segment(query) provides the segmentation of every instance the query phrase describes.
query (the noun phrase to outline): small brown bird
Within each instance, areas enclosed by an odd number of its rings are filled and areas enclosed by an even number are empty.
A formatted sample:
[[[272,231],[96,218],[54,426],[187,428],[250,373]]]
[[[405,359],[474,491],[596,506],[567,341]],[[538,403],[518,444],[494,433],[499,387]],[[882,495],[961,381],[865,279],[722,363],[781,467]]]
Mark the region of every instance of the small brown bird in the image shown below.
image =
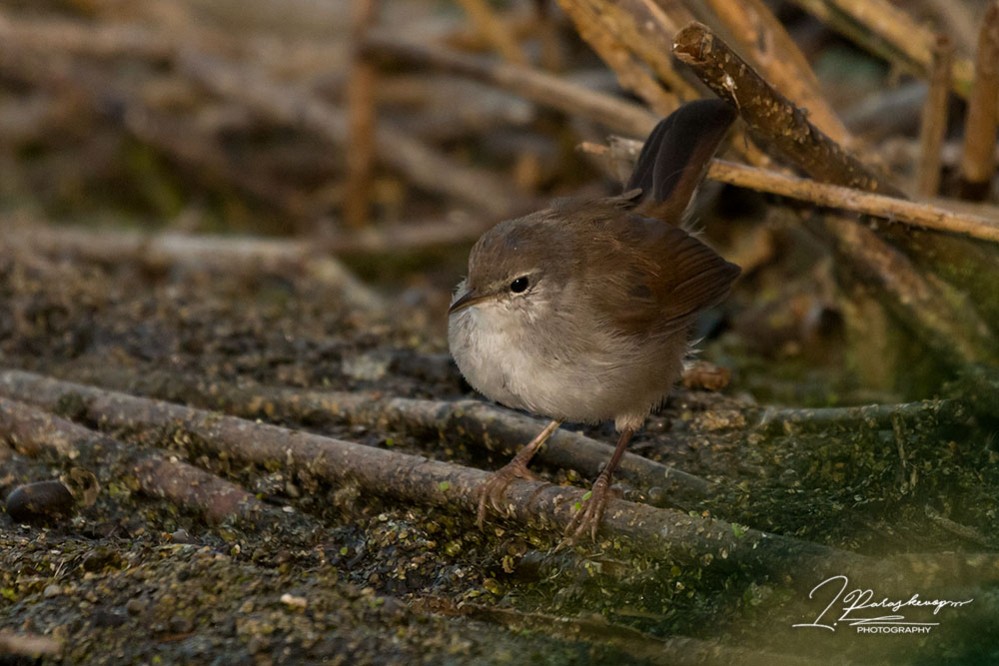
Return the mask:
[[[646,141],[624,195],[610,198],[564,202],[522,218],[502,222],[485,233],[470,251],[468,277],[459,284],[449,309],[449,347],[458,367],[472,387],[499,403],[553,419],[543,431],[481,487],[477,519],[481,528],[488,505],[499,511],[502,495],[514,478],[531,478],[526,464],[563,421],[593,423],[613,419],[620,436],[613,455],[595,481],[590,498],[574,516],[565,534],[569,541],[588,531],[594,539],[608,499],[611,477],[632,436],[652,410],[664,401],[681,373],[683,359],[689,348],[689,331],[698,313],[722,300],[741,270],[679,226],[710,160],[735,117],[734,109],[720,100],[705,100],[686,104],[658,124]]]

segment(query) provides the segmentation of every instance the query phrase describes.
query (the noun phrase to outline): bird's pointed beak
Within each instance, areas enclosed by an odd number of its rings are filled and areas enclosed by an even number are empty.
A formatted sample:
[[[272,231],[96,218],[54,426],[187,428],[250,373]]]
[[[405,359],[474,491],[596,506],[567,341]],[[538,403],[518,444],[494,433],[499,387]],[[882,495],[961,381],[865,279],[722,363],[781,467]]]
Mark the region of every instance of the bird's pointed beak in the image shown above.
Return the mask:
[[[467,289],[457,297],[451,304],[447,313],[450,315],[477,304],[489,298],[490,294],[482,294],[472,289]]]

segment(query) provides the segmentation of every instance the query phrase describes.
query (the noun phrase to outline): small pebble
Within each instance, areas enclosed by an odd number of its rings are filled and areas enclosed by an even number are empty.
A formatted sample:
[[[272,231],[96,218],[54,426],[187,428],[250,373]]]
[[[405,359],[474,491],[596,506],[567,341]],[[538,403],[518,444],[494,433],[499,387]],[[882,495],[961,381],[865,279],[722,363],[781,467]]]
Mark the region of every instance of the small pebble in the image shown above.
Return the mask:
[[[280,601],[291,608],[305,609],[307,606],[307,598],[286,593],[281,596]]]
[[[183,544],[196,544],[197,540],[192,537],[185,529],[181,528],[170,534],[170,538],[174,543]]]
[[[137,598],[133,598],[126,602],[125,608],[128,614],[135,616],[136,615],[140,615],[145,612],[148,607],[148,602],[142,599]]]

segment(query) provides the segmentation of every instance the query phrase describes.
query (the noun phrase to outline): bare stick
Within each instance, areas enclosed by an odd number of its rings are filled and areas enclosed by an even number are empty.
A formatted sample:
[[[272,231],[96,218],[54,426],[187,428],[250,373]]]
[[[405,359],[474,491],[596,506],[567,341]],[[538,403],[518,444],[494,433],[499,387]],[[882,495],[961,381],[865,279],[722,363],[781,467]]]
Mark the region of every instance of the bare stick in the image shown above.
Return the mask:
[[[822,94],[819,82],[803,53],[765,3],[761,0],[709,0],[708,4],[742,46],[751,56],[755,65],[775,88],[782,91],[797,105],[808,110],[809,120],[834,140],[842,144],[851,145],[855,140]]]
[[[822,183],[726,161],[714,160],[709,167],[707,177],[740,187],[776,194],[815,204],[869,215],[921,228],[962,235],[999,244],[999,219],[993,219],[967,214],[960,214],[938,206],[867,192],[861,190]]]
[[[899,191],[874,173],[808,121],[807,115],[778,92],[704,25],[695,22],[685,26],[675,37],[674,52],[681,61],[691,66],[700,78],[717,94],[737,107],[754,135],[768,143],[814,178],[835,184],[898,195]]]
[[[942,163],[942,156],[941,152],[947,128],[948,100],[951,83],[951,75],[954,47],[948,36],[940,35],[935,44],[928,92],[923,108],[920,133],[920,155],[917,178],[917,191],[924,196],[935,196],[939,191]]]
[[[943,359],[959,365],[993,360],[996,354],[996,346],[990,328],[977,313],[973,302],[945,283],[924,275],[905,254],[888,243],[870,228],[836,216],[828,216],[822,226],[853,273],[877,290],[888,308],[911,327],[914,333]],[[679,33],[675,50],[680,58],[696,65],[697,72],[712,89],[738,106],[750,128],[815,178],[837,184],[899,196],[899,191],[879,178],[808,122],[801,112],[775,91],[704,26],[692,23]],[[913,241],[897,229],[888,228],[886,232],[900,245],[909,246]]]
[[[80,407],[80,417],[114,427],[155,434],[182,432],[197,442],[198,449],[261,465],[279,464],[284,468],[335,483],[354,482],[365,492],[389,495],[403,501],[464,510],[471,516],[477,505],[477,490],[488,477],[486,472],[406,454],[185,407],[52,379],[20,371],[0,371],[0,394],[51,409],[70,398]],[[982,584],[999,579],[999,557],[989,554],[945,554],[900,557],[882,561],[787,537],[736,526],[720,520],[613,499],[608,504],[600,532],[604,538],[629,543],[650,557],[665,557],[676,562],[703,566],[707,563],[724,570],[780,572],[781,580],[800,589],[809,589],[833,571],[860,580],[874,578],[881,589],[903,589],[918,579],[923,584]],[[584,491],[517,479],[506,491],[506,501],[513,509],[513,518],[522,524],[540,522],[562,532],[572,517],[572,507],[583,499]]]
[[[915,227],[970,237],[991,242],[999,242],[999,210],[990,209],[994,216],[977,215],[973,212],[958,212],[933,203],[916,202],[796,177],[767,169],[752,167],[724,160],[715,159],[710,162],[707,178],[739,187],[778,195],[827,207],[864,214]],[[608,156],[612,159],[632,162],[636,159],[642,142],[615,138],[610,145],[583,143],[581,149],[589,153]],[[953,200],[947,203],[961,204],[960,200]]]
[[[344,220],[348,226],[355,229],[363,227],[368,223],[376,147],[375,142],[375,91],[377,84],[377,69],[361,52],[361,45],[366,34],[376,19],[377,13],[377,0],[354,0],[351,7],[352,13],[351,47],[352,51],[351,66],[346,92],[349,128],[346,153],[347,171],[345,186]]]
[[[919,228],[965,236],[995,243],[999,241],[999,209],[974,208],[986,212],[992,212],[992,216],[978,215],[967,204],[963,206],[968,212],[955,211],[936,204],[945,202],[938,199],[935,203],[911,201],[829,184],[724,160],[713,159],[708,167],[708,178],[759,192],[765,192],[842,210],[868,215]],[[610,145],[583,143],[580,148],[589,153],[607,156],[615,160],[634,161],[642,146],[641,142],[615,138]],[[947,202],[956,206],[963,202],[952,200]]]
[[[463,74],[476,80],[496,85],[531,100],[573,115],[585,117],[599,122],[612,131],[635,137],[646,137],[658,120],[657,116],[637,105],[601,92],[593,91],[559,77],[522,66],[499,63],[485,58],[468,55],[442,47],[415,43],[390,36],[373,34],[365,41],[365,52],[387,56],[416,64],[428,64],[446,71]]]
[[[138,391],[160,399],[175,400],[248,418],[265,418],[310,423],[352,423],[428,436],[450,433],[474,445],[509,456],[533,438],[544,423],[508,410],[472,400],[448,402],[391,397],[378,394],[336,392],[213,383],[188,379],[165,373],[145,373],[140,375],[110,369],[89,371],[85,375],[86,380],[107,387]],[[649,503],[693,508],[715,491],[714,484],[670,466],[627,452],[619,466],[620,477],[650,498]],[[595,478],[613,452],[613,447],[575,432],[560,428],[535,458],[555,467],[577,470],[582,477]]]
[[[94,468],[115,460],[124,474],[137,476],[140,489],[148,495],[166,498],[178,505],[202,514],[209,523],[217,524],[232,516],[259,520],[268,515],[277,519],[278,511],[237,486],[182,461],[170,460],[165,453],[143,453],[115,440],[21,402],[0,397],[0,435],[14,443],[17,450],[26,455],[36,456],[45,453]]]
[[[573,21],[580,35],[616,74],[622,86],[638,95],[659,115],[667,115],[676,109],[681,100],[691,100],[702,96],[683,79],[666,56],[675,29],[670,18],[657,3],[647,0],[625,0],[619,3],[608,0],[559,0],[560,4]],[[731,143],[732,148],[741,153],[750,164],[765,165],[770,161],[756,145],[743,136],[736,136]],[[674,4],[670,10],[686,19],[689,15],[682,5]],[[647,67],[670,86],[670,91],[666,91],[655,78],[648,73]]]
[[[477,504],[477,490],[489,475],[485,472],[424,458],[171,404],[130,396],[17,371],[0,372],[0,393],[51,408],[69,397],[81,404],[82,417],[113,427],[124,427],[141,432],[181,431],[198,443],[198,449],[261,465],[281,464],[284,468],[335,483],[355,482],[363,492],[386,494],[404,501],[461,509],[472,514]],[[608,539],[625,539],[653,557],[669,556],[673,561],[695,563],[701,567],[707,560],[722,568],[781,570],[796,585],[814,585],[815,576],[832,568],[867,574],[880,568],[876,561],[865,557],[777,535],[744,528],[737,529],[723,521],[611,499],[600,532]],[[583,499],[584,491],[517,479],[505,493],[517,522],[530,523],[538,521],[562,531],[572,518],[572,507]],[[978,561],[978,576],[999,576],[999,557],[996,562]]]
[[[899,419],[913,422],[930,419],[944,422],[955,423],[966,417],[966,406],[955,400],[928,400],[919,402],[885,405],[870,405],[840,408],[790,408],[768,407],[763,410],[755,426],[768,432],[794,434],[805,432],[829,432],[836,428],[851,429],[862,427],[871,429],[891,427],[894,420]]]
[[[993,0],[988,7],[983,18],[978,44],[974,87],[970,93],[966,118],[961,169],[961,194],[965,198],[979,201],[987,197],[996,170],[995,149],[999,116],[999,0]]]
[[[125,258],[152,266],[212,266],[226,270],[240,270],[259,262],[253,270],[278,270],[289,263],[310,268],[330,286],[341,285],[353,307],[380,310],[385,308],[384,299],[351,274],[341,264],[323,254],[356,255],[414,252],[427,248],[471,243],[493,224],[491,220],[461,216],[445,220],[434,219],[412,220],[405,224],[386,225],[354,232],[333,233],[311,242],[303,241],[171,232],[145,232],[133,230],[116,230],[114,235],[88,228],[67,226],[57,228],[35,219],[0,215],[0,223],[5,227],[6,241],[47,253],[76,253],[93,261],[112,263]]]

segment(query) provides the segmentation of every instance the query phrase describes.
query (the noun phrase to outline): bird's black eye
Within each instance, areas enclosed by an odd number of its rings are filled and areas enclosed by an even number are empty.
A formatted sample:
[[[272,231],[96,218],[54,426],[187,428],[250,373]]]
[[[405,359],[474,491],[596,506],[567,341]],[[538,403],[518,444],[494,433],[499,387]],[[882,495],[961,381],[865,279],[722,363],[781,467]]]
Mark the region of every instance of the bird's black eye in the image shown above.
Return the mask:
[[[529,280],[527,276],[522,276],[513,280],[510,284],[510,290],[514,293],[522,293],[528,288],[529,284]]]

